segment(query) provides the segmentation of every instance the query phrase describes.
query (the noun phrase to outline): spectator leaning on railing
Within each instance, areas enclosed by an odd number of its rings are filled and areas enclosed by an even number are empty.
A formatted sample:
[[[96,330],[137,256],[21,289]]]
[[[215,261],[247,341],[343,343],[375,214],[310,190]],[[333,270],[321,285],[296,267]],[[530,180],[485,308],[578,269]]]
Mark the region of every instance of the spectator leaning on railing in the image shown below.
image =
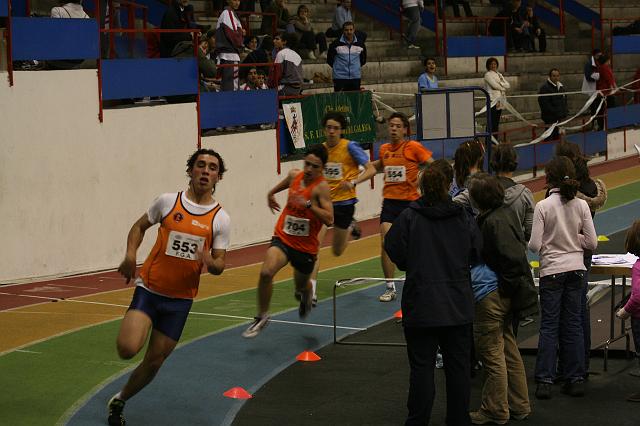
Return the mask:
[[[419,76],[418,83],[418,91],[420,92],[424,90],[434,89],[438,89],[438,79],[435,74],[436,70],[436,63],[435,58],[431,57],[424,58],[423,64],[425,67],[425,72]]]
[[[211,57],[216,45],[215,42],[215,30],[211,30],[204,34],[201,34],[200,39],[198,53],[198,65],[200,76],[200,80],[201,90],[206,91],[216,91],[216,73],[217,73],[215,61]]]

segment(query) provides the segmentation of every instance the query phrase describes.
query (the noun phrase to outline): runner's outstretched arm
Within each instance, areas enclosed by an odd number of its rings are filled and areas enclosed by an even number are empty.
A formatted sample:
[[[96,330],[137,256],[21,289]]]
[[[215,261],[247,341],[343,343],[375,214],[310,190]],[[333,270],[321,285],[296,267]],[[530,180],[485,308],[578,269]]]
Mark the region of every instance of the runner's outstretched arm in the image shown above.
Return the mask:
[[[127,247],[125,257],[119,266],[118,272],[125,277],[127,285],[133,277],[135,279],[137,250],[141,244],[146,230],[153,225],[149,220],[146,212],[134,223],[128,234],[127,241]]]

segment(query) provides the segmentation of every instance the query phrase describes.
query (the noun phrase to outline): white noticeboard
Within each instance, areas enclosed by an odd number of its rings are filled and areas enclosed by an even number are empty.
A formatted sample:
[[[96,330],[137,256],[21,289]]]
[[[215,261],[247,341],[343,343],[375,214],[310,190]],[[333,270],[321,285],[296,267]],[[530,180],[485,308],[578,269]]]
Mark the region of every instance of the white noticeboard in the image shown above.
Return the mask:
[[[447,138],[447,123],[446,100],[446,93],[433,93],[423,92],[421,98],[422,124],[422,134],[424,139],[440,139]]]
[[[421,96],[421,102],[422,122],[421,124],[423,139],[437,139],[452,138],[475,137],[475,125],[474,92],[470,90],[462,92],[436,93],[423,92]]]

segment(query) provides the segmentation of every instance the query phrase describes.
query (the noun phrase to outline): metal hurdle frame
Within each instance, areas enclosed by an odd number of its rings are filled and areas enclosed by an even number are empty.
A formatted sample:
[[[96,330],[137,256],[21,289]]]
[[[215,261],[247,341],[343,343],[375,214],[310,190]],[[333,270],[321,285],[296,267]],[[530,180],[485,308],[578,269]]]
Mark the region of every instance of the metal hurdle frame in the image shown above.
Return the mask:
[[[391,279],[367,277],[361,277],[357,278],[338,279],[335,283],[333,289],[333,338],[334,344],[361,346],[391,346],[406,347],[406,343],[380,342],[369,342],[365,341],[359,342],[350,342],[343,340],[348,337],[348,335],[338,338],[337,333],[337,307],[336,298],[337,300],[336,292],[337,288],[342,287],[342,288],[346,287],[348,282],[358,280],[362,280],[362,283],[351,283],[351,285],[362,285],[366,283],[379,282],[386,282],[390,280],[397,281],[404,281],[404,278],[397,278]]]

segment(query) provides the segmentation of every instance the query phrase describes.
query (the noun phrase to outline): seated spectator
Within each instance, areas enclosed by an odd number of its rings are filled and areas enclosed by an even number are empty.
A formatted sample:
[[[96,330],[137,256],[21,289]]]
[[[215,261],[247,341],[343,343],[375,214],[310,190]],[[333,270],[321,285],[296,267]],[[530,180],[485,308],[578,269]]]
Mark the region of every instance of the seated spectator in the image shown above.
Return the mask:
[[[546,34],[544,30],[541,26],[537,16],[534,15],[533,7],[527,5],[525,14],[523,18],[527,23],[528,21],[529,36],[531,40],[531,45],[535,52],[535,47],[534,39],[537,38],[538,40],[538,52],[546,52]]]
[[[354,22],[351,10],[351,0],[341,0],[335,11],[333,18],[332,26],[324,32],[327,38],[337,38],[342,36],[343,32],[343,27],[346,22]],[[358,30],[356,33],[356,37],[364,43],[366,40],[367,36],[366,32]]]
[[[310,20],[308,7],[304,5],[299,5],[296,16],[293,17],[291,21],[295,29],[295,33],[298,38],[299,53],[303,54],[308,59],[317,60],[315,53],[316,49],[318,50],[318,56],[321,58],[326,58],[327,43],[325,34],[320,32],[316,33],[313,28]]]
[[[162,19],[160,29],[187,29],[191,28],[191,14],[193,9],[188,0],[173,0],[167,9]],[[166,58],[180,55],[175,50],[180,42],[192,43],[192,34],[188,32],[180,33],[160,33],[160,56]],[[184,49],[178,48],[182,51]]]
[[[270,53],[273,49],[273,42],[271,36],[265,36],[261,38],[257,38],[254,36],[249,37],[247,45],[251,50],[242,62],[243,64],[258,63],[265,64],[270,62]],[[240,72],[240,77],[245,80],[248,71],[247,67],[241,67]],[[258,67],[258,71],[262,70],[265,74],[269,72],[269,66]]]
[[[526,242],[520,221],[514,211],[504,203],[504,189],[496,177],[483,173],[478,173],[470,180],[469,191],[474,204],[480,212],[478,223],[482,235],[483,245],[481,252],[482,258],[497,277],[497,285],[484,291],[480,299],[476,297],[474,324],[475,348],[484,365],[486,376],[482,391],[482,400],[479,410],[470,413],[472,424],[505,424],[511,419],[519,420],[527,418],[531,413],[525,369],[512,328],[513,319],[525,311],[529,314],[537,312],[537,296],[526,253]]]
[[[269,88],[266,83],[266,74],[262,69],[258,69],[257,71],[256,84],[256,89],[259,90],[265,90],[269,89]]]
[[[287,27],[290,22],[290,15],[285,5],[285,0],[275,0],[275,2],[270,5],[266,11],[266,13],[270,13],[275,14],[275,21],[274,20],[274,16],[270,15],[263,15],[260,30],[261,34],[275,35],[273,26],[275,22],[275,33],[283,32],[287,31]]]
[[[217,59],[219,64],[233,64],[237,65],[240,61],[239,53],[243,46],[244,29],[243,29],[235,11],[239,5],[240,0],[227,0],[228,6],[223,10],[218,19],[215,33]],[[221,90],[226,91],[239,90],[239,67],[234,66],[232,67],[222,67],[221,76]]]
[[[82,0],[69,0],[68,2],[58,7],[53,7],[51,10],[51,18],[62,18],[89,19],[89,17],[84,10],[82,6]],[[49,69],[73,69],[79,66],[84,60],[82,59],[67,59],[65,60],[54,60],[46,61],[45,66]]]
[[[519,51],[524,51],[529,52],[533,50],[532,39],[531,41],[530,33],[529,22],[524,20],[521,8],[521,0],[512,0],[508,24],[509,31],[507,35],[509,48]]]
[[[198,58],[198,65],[200,76],[200,85],[202,91],[217,91],[219,80],[216,79],[217,73],[215,61],[210,57],[215,48],[215,30],[211,30],[201,36],[199,41]]]
[[[244,83],[240,86],[240,90],[256,90],[258,89],[257,84],[257,69],[254,67],[250,67],[248,71],[245,83]]]
[[[549,76],[546,82],[539,88],[539,94],[548,96],[542,96],[538,97],[538,101],[541,113],[541,117],[545,124],[549,126],[566,118],[568,114],[567,96],[563,94],[565,92],[564,87],[560,81],[560,71],[554,68],[549,71]],[[556,127],[553,132],[546,140],[557,140],[559,136],[559,129]],[[555,96],[550,96],[552,94]]]
[[[419,76],[418,83],[418,92],[421,92],[425,90],[434,89],[438,89],[438,79],[435,74],[436,70],[436,62],[434,57],[428,57],[422,62],[425,67],[425,72]]]
[[[274,62],[273,72],[271,73],[269,86],[273,88],[277,88],[279,96],[293,96],[300,95],[302,91],[303,76],[302,63],[302,57],[291,48],[295,46],[295,36],[289,32],[274,36],[274,45],[277,52]]]

